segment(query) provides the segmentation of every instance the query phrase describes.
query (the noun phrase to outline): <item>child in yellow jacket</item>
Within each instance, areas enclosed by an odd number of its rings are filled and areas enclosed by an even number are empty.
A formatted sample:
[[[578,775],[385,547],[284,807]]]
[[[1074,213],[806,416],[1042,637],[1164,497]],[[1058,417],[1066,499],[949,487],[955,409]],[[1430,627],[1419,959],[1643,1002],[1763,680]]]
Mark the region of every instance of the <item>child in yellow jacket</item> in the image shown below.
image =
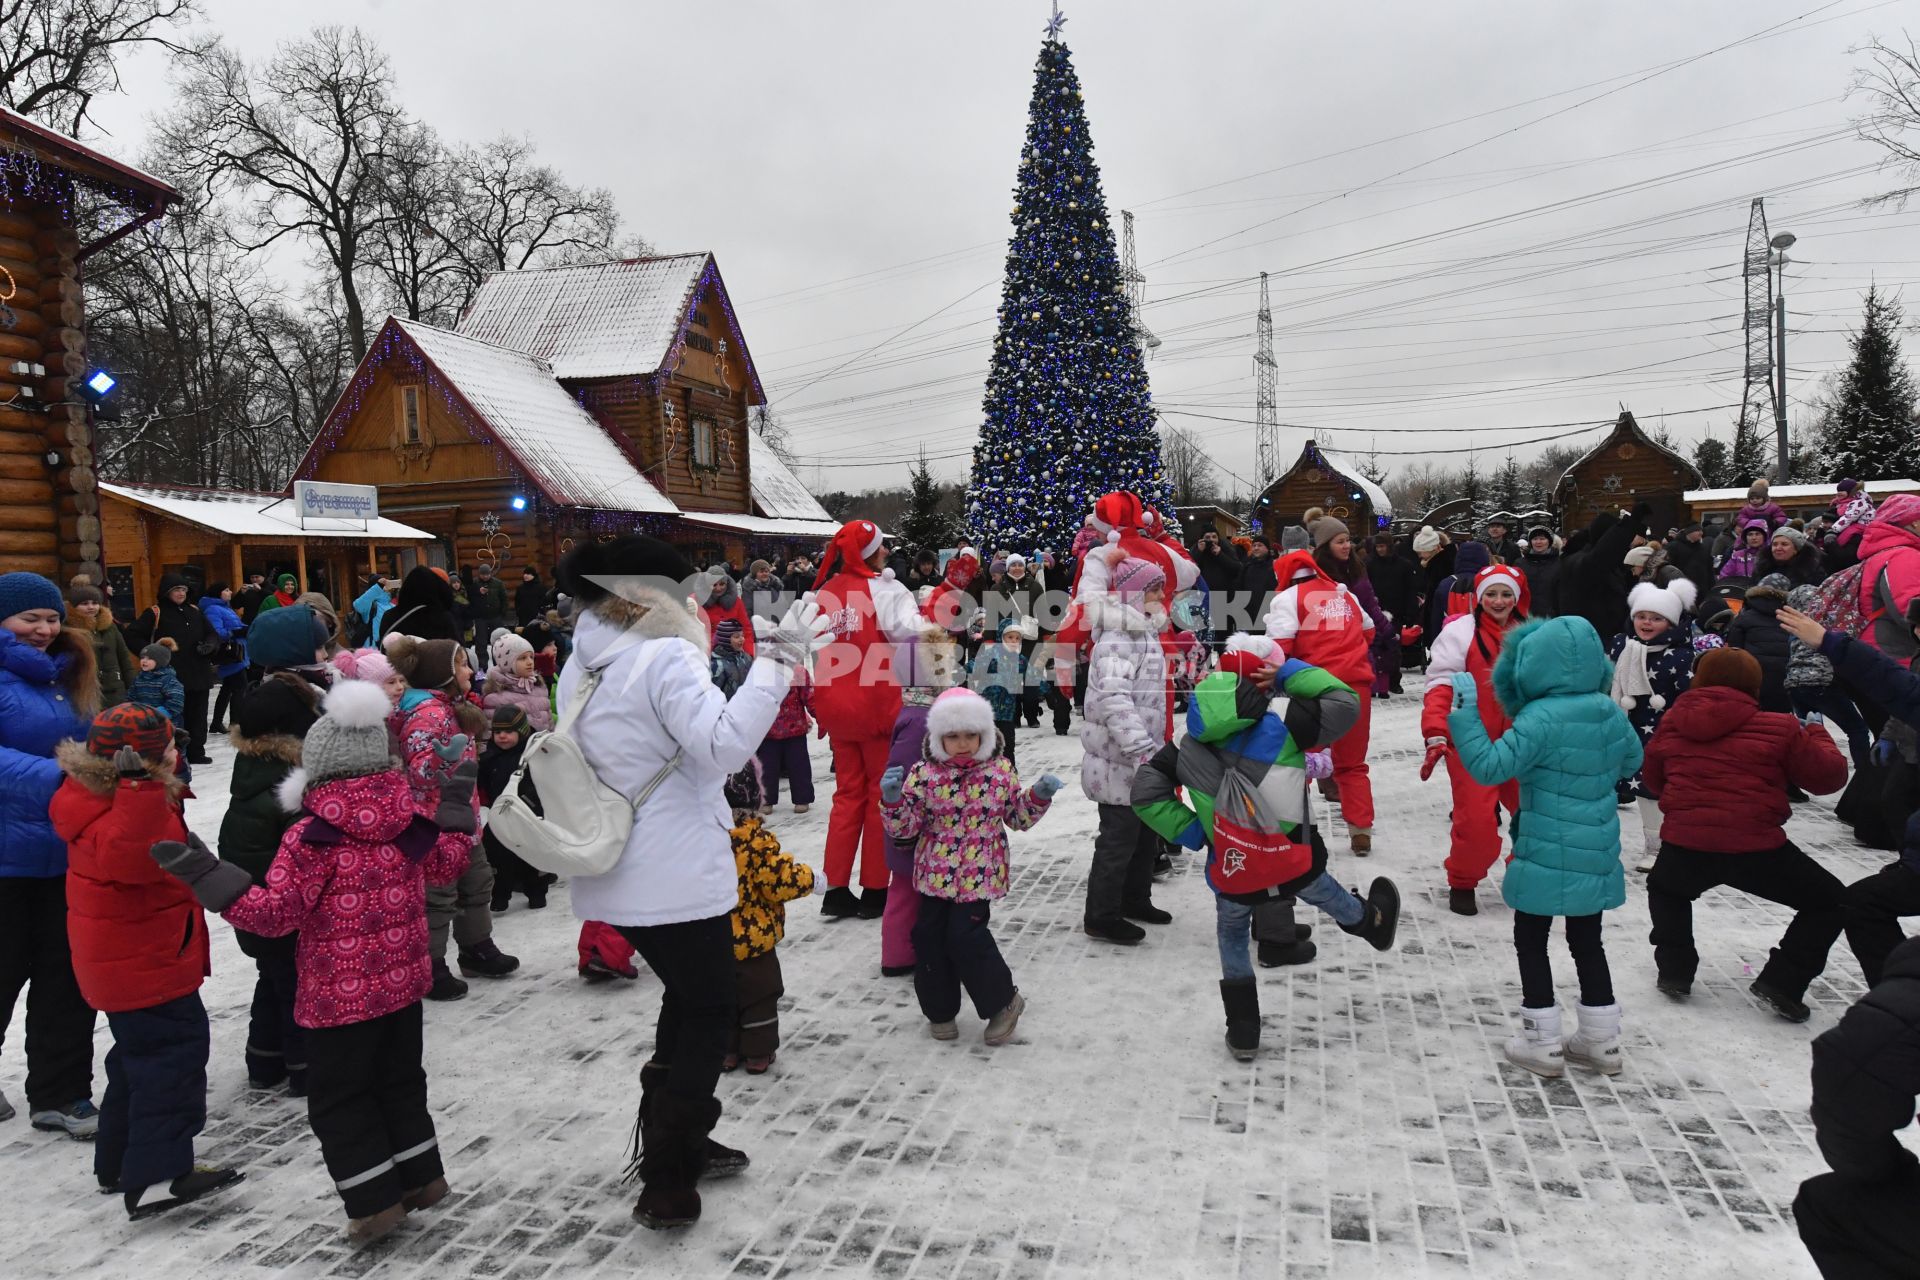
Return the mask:
[[[738,903],[731,915],[737,982],[736,1017],[723,1067],[726,1072],[743,1065],[749,1074],[762,1074],[772,1066],[779,1043],[778,1002],[785,990],[776,947],[785,934],[785,903],[810,894],[814,888],[814,870],[783,852],[778,839],[759,816],[765,795],[756,761],[752,761],[728,780],[724,791],[736,821],[731,833],[738,873]]]

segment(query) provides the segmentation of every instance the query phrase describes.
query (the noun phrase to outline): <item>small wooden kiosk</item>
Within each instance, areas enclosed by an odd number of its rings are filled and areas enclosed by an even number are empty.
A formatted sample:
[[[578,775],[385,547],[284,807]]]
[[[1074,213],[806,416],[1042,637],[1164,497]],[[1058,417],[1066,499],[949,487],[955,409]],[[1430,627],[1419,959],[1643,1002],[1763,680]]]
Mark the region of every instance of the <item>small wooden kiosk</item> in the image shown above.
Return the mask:
[[[1189,544],[1196,543],[1201,536],[1209,532],[1216,533],[1224,542],[1240,534],[1245,525],[1243,520],[1229,511],[1216,505],[1199,505],[1195,506],[1176,506],[1173,512],[1182,525],[1182,531]]]
[[[1685,457],[1654,442],[1641,431],[1630,412],[1623,410],[1611,434],[1566,469],[1555,488],[1552,504],[1559,515],[1561,529],[1567,533],[1586,528],[1597,514],[1632,507],[1642,500],[1651,503],[1653,528],[1664,530],[1687,522],[1685,493],[1701,486],[1701,475]]]
[[[0,571],[31,571],[63,583],[79,571],[102,579],[102,536],[90,410],[80,389],[89,372],[81,267],[88,256],[160,215],[181,197],[170,186],[4,108],[0,108]]]
[[[101,517],[107,538],[106,580],[115,586],[115,605],[136,612],[156,603],[159,577],[178,572],[197,587],[223,579],[238,589],[249,572],[293,572],[302,588],[322,590],[340,604],[351,599],[362,573],[373,572],[396,576],[425,559],[433,535],[387,518],[364,521],[296,519],[292,499],[276,494],[181,487],[148,487],[101,483]]]
[[[1389,528],[1393,515],[1392,503],[1382,489],[1366,477],[1352,460],[1309,440],[1295,464],[1256,499],[1253,510],[1254,522],[1264,533],[1298,522],[1303,512],[1316,506],[1346,522],[1356,539],[1367,540],[1375,530]]]

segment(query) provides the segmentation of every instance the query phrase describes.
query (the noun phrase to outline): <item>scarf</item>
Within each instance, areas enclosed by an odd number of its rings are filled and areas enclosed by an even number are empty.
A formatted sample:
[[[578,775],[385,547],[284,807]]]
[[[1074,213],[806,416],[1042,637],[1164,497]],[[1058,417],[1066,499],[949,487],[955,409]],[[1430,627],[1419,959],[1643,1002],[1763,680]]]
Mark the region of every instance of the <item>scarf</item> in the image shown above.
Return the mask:
[[[1627,709],[1634,707],[1640,698],[1651,698],[1653,692],[1647,670],[1647,662],[1650,652],[1649,646],[1630,634],[1615,665],[1610,693],[1617,705]]]

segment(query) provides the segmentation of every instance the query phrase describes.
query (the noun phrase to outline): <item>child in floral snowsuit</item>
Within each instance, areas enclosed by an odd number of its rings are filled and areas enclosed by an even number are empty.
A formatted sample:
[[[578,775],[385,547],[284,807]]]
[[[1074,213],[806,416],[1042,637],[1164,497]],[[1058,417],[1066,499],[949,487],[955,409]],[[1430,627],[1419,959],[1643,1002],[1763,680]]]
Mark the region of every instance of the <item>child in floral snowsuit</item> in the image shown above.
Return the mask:
[[[724,792],[735,818],[731,834],[738,876],[738,903],[731,915],[737,989],[736,1014],[722,1071],[743,1065],[749,1074],[763,1074],[772,1065],[779,1043],[778,1002],[785,989],[776,948],[784,936],[786,903],[812,893],[815,884],[812,867],[795,861],[760,817],[765,795],[756,762],[752,761],[726,781]]]
[[[934,1039],[954,1040],[963,986],[984,1020],[986,1044],[999,1046],[1011,1039],[1025,1004],[988,929],[992,900],[1006,896],[1008,881],[1008,843],[1002,827],[1027,831],[1045,813],[1062,782],[1052,774],[1043,775],[1029,792],[1021,789],[1014,769],[997,747],[992,708],[980,695],[960,687],[941,694],[928,711],[924,758],[907,770],[891,765],[881,778],[882,821],[892,840],[917,840],[913,877],[919,911],[913,932],[916,991]]]

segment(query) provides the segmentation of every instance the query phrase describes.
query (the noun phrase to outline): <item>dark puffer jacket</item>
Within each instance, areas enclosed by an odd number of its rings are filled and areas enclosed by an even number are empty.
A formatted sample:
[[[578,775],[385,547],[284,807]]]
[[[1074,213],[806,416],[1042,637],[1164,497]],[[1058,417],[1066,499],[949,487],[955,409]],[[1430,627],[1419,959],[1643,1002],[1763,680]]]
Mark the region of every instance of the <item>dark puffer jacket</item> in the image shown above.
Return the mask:
[[[1532,611],[1531,616],[1541,618],[1558,616],[1558,583],[1562,565],[1561,552],[1551,548],[1544,553],[1527,550],[1520,556],[1517,565],[1528,583]]]
[[[460,628],[455,619],[455,599],[451,584],[428,565],[417,565],[407,573],[395,603],[382,620],[382,640],[389,634],[398,633],[422,639],[461,640]],[[499,613],[485,615],[476,607],[470,607],[469,612],[474,619],[498,620],[505,614],[505,595],[496,582],[494,586],[499,598]]]
[[[218,845],[220,856],[247,871],[258,885],[263,883],[285,831],[299,816],[281,804],[275,791],[291,771],[300,765],[303,738],[318,717],[322,691],[291,672],[270,674],[242,699],[229,734],[237,753],[231,779],[230,804],[222,820]]]
[[[1821,1154],[1836,1173],[1865,1184],[1914,1177],[1920,1163],[1894,1136],[1914,1119],[1916,1094],[1920,1092],[1920,938],[1900,944],[1890,955],[1882,979],[1833,1026],[1814,1041],[1811,1113]]]
[[[129,647],[136,651],[164,638],[173,639],[176,648],[170,665],[186,691],[209,691],[213,684],[213,669],[208,654],[218,638],[199,608],[190,600],[176,605],[167,596],[172,589],[190,585],[179,575],[165,575],[160,582],[160,601],[136,617],[128,630]],[[208,652],[202,652],[203,645],[208,646]]]
[[[1889,717],[1883,736],[1907,749],[1914,740],[1913,726],[1920,723],[1920,677],[1869,643],[1830,629],[1822,640],[1820,654],[1830,661],[1837,675],[1870,702],[1888,711]],[[1898,843],[1901,861],[1920,874],[1920,808],[1909,811]]]
[[[1778,610],[1787,603],[1788,588],[1770,574],[1762,583],[1747,590],[1743,608],[1728,627],[1725,637],[1727,646],[1746,650],[1759,662],[1764,677],[1758,705],[1767,712],[1789,713],[1793,710],[1785,682],[1791,656],[1791,638],[1777,619]]]
[[[1752,696],[1728,686],[1692,688],[1669,706],[1647,747],[1641,775],[1642,789],[1661,803],[1663,840],[1685,848],[1724,853],[1762,852],[1785,844],[1784,824],[1791,812],[1787,789],[1790,784],[1816,795],[1838,791],[1847,783],[1848,765],[1823,727],[1802,726],[1793,716],[1763,711]]]

